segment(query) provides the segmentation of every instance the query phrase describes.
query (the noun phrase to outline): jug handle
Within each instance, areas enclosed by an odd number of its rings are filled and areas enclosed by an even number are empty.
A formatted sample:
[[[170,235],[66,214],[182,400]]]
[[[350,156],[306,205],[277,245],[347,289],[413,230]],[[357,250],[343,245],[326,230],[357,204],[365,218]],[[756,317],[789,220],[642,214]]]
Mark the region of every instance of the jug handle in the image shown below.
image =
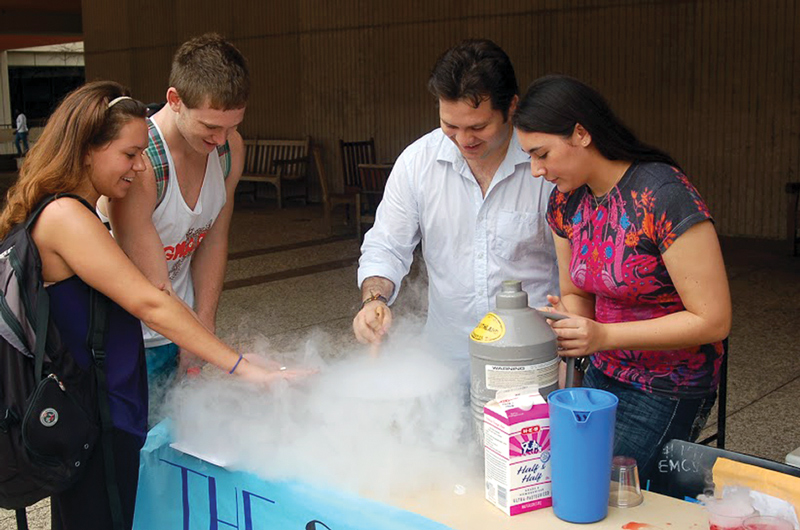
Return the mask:
[[[570,388],[574,387],[575,371],[575,357],[568,357],[566,360],[566,369],[565,388]]]
[[[541,310],[539,309],[535,309],[536,313],[543,318],[556,321],[570,318],[569,316],[564,314]]]
[[[570,388],[574,387],[574,381],[575,357],[568,357],[566,360],[566,373],[565,388]],[[559,313],[535,309],[538,315],[546,319],[557,321],[570,318],[569,316]]]

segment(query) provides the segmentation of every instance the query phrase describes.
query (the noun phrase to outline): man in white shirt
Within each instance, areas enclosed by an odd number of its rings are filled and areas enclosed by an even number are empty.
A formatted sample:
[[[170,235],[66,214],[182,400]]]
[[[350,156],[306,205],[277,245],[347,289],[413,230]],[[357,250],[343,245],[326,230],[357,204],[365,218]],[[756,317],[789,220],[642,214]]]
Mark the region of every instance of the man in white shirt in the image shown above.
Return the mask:
[[[25,114],[19,111],[16,111],[17,115],[16,118],[15,141],[15,145],[18,156],[22,156],[29,150],[28,139],[29,131]],[[22,148],[24,145],[24,151]]]
[[[456,362],[464,370],[468,368],[468,336],[484,315],[495,307],[495,296],[505,279],[521,280],[533,306],[547,305],[546,295],[558,292],[558,273],[552,236],[544,218],[552,185],[530,175],[530,157],[521,150],[510,120],[518,101],[518,84],[508,56],[493,42],[486,40],[467,40],[444,53],[435,65],[427,87],[438,98],[441,127],[417,140],[400,155],[392,171],[372,229],[365,236],[357,274],[364,304],[352,323],[356,337],[361,343],[379,344],[391,325],[392,314],[389,308],[397,296],[399,285],[411,266],[414,248],[421,241],[429,282],[426,337],[449,360]]]

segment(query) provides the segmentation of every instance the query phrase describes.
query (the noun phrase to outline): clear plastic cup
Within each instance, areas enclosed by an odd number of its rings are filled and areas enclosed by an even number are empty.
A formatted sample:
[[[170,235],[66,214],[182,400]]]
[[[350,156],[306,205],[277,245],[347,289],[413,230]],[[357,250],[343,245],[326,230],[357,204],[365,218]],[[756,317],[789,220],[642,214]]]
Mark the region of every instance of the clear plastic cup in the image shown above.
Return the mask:
[[[710,530],[743,530],[744,520],[756,514],[751,504],[740,500],[722,499],[718,499],[711,497],[705,502],[705,507],[709,517],[709,522]]]
[[[794,530],[793,523],[781,517],[762,515],[757,515],[746,518],[743,522],[743,530]]]
[[[640,486],[637,463],[634,458],[623,456],[615,456],[612,461],[611,478],[611,484],[609,498],[609,506],[620,508],[624,508],[635,507],[642,503],[643,497]]]

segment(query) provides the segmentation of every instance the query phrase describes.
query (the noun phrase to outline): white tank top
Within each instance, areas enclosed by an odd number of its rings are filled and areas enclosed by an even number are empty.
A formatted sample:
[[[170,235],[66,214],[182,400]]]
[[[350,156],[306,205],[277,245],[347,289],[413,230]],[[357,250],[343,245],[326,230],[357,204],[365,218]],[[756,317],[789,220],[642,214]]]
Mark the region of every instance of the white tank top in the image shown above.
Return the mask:
[[[194,292],[191,274],[191,264],[193,255],[212,226],[224,205],[227,198],[224,175],[217,150],[213,150],[208,156],[203,183],[195,208],[191,209],[186,203],[181,193],[176,174],[174,162],[168,146],[164,140],[163,145],[169,165],[169,175],[164,196],[152,215],[152,221],[161,239],[167,264],[169,276],[173,289],[187,305],[194,308]],[[170,343],[168,339],[142,324],[145,346],[149,348]],[[163,135],[153,120],[159,136],[163,139]]]

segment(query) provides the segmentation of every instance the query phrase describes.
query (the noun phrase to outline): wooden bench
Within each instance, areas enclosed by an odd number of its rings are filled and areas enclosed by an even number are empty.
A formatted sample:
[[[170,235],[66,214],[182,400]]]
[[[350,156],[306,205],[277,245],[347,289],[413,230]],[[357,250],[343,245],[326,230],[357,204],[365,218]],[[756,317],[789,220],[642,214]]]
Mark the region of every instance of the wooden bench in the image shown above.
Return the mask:
[[[284,198],[283,191],[283,183],[290,182],[297,187],[302,187],[304,193],[300,197],[307,202],[308,192],[308,179],[310,148],[310,136],[300,140],[290,140],[274,139],[270,140],[248,139],[244,140],[245,146],[245,161],[241,181],[253,183],[253,195],[255,199],[258,183],[266,183],[276,188],[278,207],[282,208]]]

